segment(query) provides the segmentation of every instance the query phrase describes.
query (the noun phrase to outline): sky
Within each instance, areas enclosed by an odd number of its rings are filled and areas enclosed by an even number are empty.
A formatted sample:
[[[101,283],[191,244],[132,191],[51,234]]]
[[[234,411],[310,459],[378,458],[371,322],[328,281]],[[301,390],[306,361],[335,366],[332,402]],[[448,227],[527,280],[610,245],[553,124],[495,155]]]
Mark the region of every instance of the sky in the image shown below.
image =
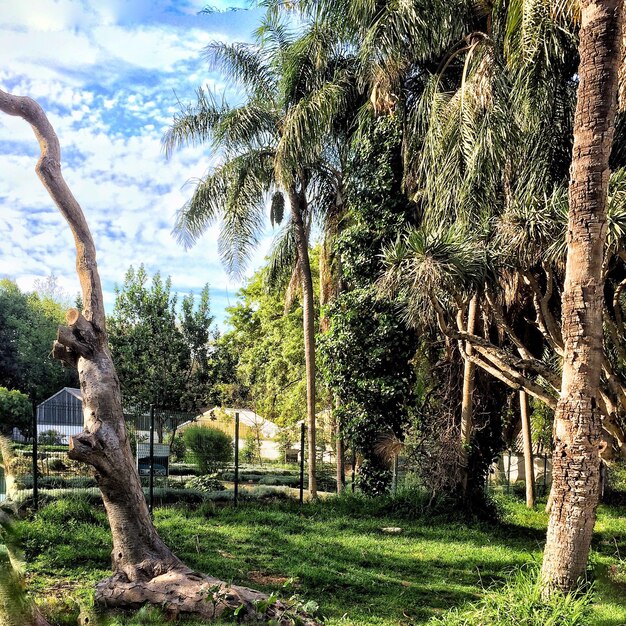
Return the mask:
[[[202,59],[202,49],[212,41],[249,41],[261,15],[257,9],[200,13],[207,5],[207,0],[0,0],[0,87],[14,94],[31,96],[41,104],[55,128],[61,142],[63,174],[82,207],[95,240],[107,312],[112,312],[115,284],[121,284],[129,266],[143,263],[150,274],[160,271],[163,276],[171,276],[174,291],[198,294],[205,283],[210,285],[212,309],[218,323],[223,326],[225,307],[235,302],[235,294],[242,283],[226,274],[217,252],[218,225],[214,226],[187,252],[171,235],[175,214],[192,192],[194,180],[206,173],[214,161],[206,147],[184,148],[166,160],[160,140],[182,103],[193,101],[196,88],[206,86],[231,99],[236,93],[236,86],[225,84],[218,74],[209,73]],[[31,129],[22,119],[0,115],[0,277],[14,278],[22,290],[32,290],[38,280],[55,273],[62,288],[71,295],[78,294],[73,240],[68,227],[33,171],[40,151]],[[272,239],[269,228],[252,257],[248,274],[261,265]],[[221,10],[243,4],[242,0],[209,0],[210,6]]]

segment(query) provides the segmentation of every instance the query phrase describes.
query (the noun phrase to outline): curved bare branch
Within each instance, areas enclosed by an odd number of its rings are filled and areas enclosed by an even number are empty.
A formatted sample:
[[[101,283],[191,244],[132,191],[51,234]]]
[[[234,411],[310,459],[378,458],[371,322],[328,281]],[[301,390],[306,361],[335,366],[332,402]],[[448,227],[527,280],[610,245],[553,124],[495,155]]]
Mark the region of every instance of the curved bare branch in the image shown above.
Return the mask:
[[[76,252],[76,266],[81,286],[85,318],[93,324],[95,329],[104,333],[105,329],[105,315],[100,278],[97,270],[95,245],[81,207],[72,193],[64,179],[61,170],[61,153],[59,140],[45,113],[39,104],[28,97],[12,95],[0,89],[0,111],[12,116],[20,117],[30,124],[39,143],[41,152],[35,169],[38,176],[69,225],[75,240]]]

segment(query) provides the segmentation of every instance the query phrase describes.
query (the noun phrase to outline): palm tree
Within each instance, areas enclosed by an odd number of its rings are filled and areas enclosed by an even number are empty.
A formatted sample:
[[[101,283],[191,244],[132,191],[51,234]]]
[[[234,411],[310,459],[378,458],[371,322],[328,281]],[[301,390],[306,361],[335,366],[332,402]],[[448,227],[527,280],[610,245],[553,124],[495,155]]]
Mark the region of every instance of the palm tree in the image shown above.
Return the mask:
[[[301,290],[303,299],[304,339],[307,386],[307,410],[310,496],[316,498],[315,377],[315,306],[309,249],[309,237],[314,220],[322,222],[336,203],[340,182],[337,178],[336,155],[331,139],[339,113],[345,109],[350,89],[350,66],[330,30],[313,26],[296,40],[280,21],[269,16],[259,30],[257,44],[213,44],[207,47],[206,56],[212,65],[245,90],[245,101],[234,108],[199,89],[197,102],[177,116],[164,138],[166,153],[185,144],[207,142],[224,160],[198,183],[191,198],[178,214],[175,230],[182,244],[191,245],[216,219],[221,218],[219,251],[230,272],[239,274],[263,230],[265,205],[271,196],[271,218],[273,225],[282,223],[286,198],[291,212],[275,244],[271,260],[270,277],[288,273]]]
[[[562,302],[563,372],[560,398],[556,408],[554,434],[552,505],[542,571],[546,595],[558,590],[566,591],[575,587],[586,567],[599,495],[600,457],[600,387],[603,358],[603,324],[605,244],[607,236],[607,209],[609,161],[614,133],[614,122],[617,105],[618,71],[624,23],[624,6],[621,0],[581,0],[580,58],[577,108],[574,123],[574,140],[569,199],[569,216],[567,236],[567,260]]]

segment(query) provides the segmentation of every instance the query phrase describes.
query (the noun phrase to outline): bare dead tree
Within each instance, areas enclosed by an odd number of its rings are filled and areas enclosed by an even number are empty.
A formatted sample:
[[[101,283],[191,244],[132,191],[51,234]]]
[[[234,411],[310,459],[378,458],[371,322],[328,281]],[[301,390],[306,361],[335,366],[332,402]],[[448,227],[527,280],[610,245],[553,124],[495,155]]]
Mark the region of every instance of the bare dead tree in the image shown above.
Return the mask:
[[[36,166],[37,174],[72,231],[76,248],[76,267],[81,286],[84,310],[70,309],[66,315],[67,326],[60,326],[53,348],[54,357],[78,370],[83,400],[84,430],[70,440],[69,458],[91,465],[102,496],[112,533],[112,576],[96,585],[96,602],[109,608],[138,608],[147,603],[159,605],[173,615],[191,614],[208,618],[224,616],[237,609],[240,616],[249,615],[260,621],[287,622],[288,607],[276,602],[260,611],[258,602],[267,602],[267,596],[251,589],[227,584],[217,579],[197,573],[183,563],[161,540],[151,520],[130,447],[123,414],[119,382],[108,345],[102,289],[96,261],[96,249],[82,209],[64,180],[61,170],[61,152],[58,138],[43,109],[31,98],[12,95],[0,90],[0,111],[23,119],[30,124],[40,145],[40,157]],[[304,623],[314,624],[313,620],[304,614]]]

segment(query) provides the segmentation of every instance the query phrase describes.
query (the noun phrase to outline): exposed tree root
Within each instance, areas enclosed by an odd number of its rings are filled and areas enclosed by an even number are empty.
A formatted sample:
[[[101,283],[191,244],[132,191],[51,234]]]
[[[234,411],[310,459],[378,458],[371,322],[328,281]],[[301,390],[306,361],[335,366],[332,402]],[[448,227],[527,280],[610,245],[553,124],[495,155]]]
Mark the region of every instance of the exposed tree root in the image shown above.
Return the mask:
[[[295,622],[308,626],[315,626],[319,623],[309,615],[280,601],[273,601],[265,594],[246,587],[231,585],[212,577],[206,576],[183,566],[147,580],[130,580],[122,574],[117,574],[97,584],[95,600],[101,607],[109,609],[137,609],[148,603],[160,607],[171,617],[193,616],[210,619],[234,617],[238,621],[260,623],[272,622],[284,626],[290,626]]]

